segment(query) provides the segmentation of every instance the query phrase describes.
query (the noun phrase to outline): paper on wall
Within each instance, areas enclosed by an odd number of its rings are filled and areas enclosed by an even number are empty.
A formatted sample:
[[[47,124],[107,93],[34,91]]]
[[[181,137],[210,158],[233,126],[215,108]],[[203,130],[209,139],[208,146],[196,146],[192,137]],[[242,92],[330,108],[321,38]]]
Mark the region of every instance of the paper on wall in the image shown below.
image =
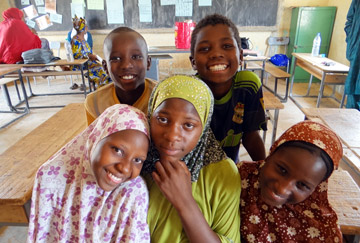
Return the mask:
[[[37,11],[34,5],[29,5],[29,6],[22,9],[23,10],[25,14],[28,19],[32,19],[38,16],[39,16]]]
[[[139,0],[138,2],[139,12],[139,16],[140,22],[152,22],[152,11],[151,0]]]
[[[212,6],[212,0],[199,0],[199,4],[197,5],[202,6]]]
[[[175,0],[161,0],[160,3],[160,5],[174,5],[175,4]]]
[[[36,24],[37,24],[39,29],[42,30],[43,30],[53,25],[48,14],[44,15],[42,15],[42,16],[35,19]]]
[[[104,0],[87,0],[88,8],[90,10],[104,10]]]
[[[30,0],[21,0],[21,5],[29,5],[30,4]]]
[[[45,0],[45,8],[46,12],[52,13],[56,13],[56,0]]]
[[[193,1],[191,0],[176,0],[175,5],[175,16],[192,16],[193,14]]]
[[[36,23],[34,23],[36,22],[29,19],[27,19],[26,22],[27,25],[32,28],[35,28]]]
[[[78,17],[85,17],[85,7],[83,3],[71,3],[71,16],[72,18],[76,16],[75,15]]]
[[[121,0],[106,0],[107,12],[107,18],[108,24],[123,24],[124,22],[124,16],[123,1]]]
[[[43,5],[44,5],[44,0],[35,0],[35,2],[36,6]]]
[[[38,13],[41,14],[46,14],[46,12],[45,7],[38,7]]]
[[[50,14],[50,21],[53,21],[51,22],[62,24],[62,16],[61,14],[51,13]]]

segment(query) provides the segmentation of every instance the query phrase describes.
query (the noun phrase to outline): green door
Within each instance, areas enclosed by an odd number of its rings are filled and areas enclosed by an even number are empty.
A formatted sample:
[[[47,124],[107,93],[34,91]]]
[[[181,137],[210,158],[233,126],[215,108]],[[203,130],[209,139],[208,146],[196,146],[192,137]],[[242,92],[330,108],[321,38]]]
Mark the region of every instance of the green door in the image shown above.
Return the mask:
[[[336,11],[336,7],[300,7],[293,9],[290,30],[290,41],[287,55],[290,56],[292,52],[303,53],[311,53],[314,38],[319,31],[322,39],[320,50],[320,54],[328,55],[333,28]],[[297,67],[295,75],[295,82],[308,82],[310,75],[302,69]],[[294,64],[294,58],[292,58],[290,72],[292,72]]]

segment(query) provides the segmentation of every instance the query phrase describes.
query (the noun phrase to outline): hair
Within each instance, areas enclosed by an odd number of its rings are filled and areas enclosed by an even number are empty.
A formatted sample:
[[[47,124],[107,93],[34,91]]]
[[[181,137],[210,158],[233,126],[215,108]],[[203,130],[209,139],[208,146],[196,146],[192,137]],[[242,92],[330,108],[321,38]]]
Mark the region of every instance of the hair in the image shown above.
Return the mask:
[[[323,150],[314,144],[302,141],[289,141],[280,145],[274,152],[275,152],[280,149],[282,149],[288,147],[292,147],[301,148],[308,151],[313,154],[319,156],[320,156],[326,167],[326,172],[324,178],[321,180],[323,181],[327,180],[330,176],[334,169],[334,164],[332,160],[328,154]]]
[[[124,33],[128,33],[132,32],[137,34],[144,42],[147,47],[146,39],[145,41],[144,37],[141,34],[134,30],[128,27],[118,27],[111,31],[106,37],[104,41],[104,48],[106,48],[108,40],[109,41],[111,41],[110,37],[115,34]],[[148,48],[146,48],[146,56],[148,53]]]
[[[192,33],[191,38],[191,49],[190,47],[191,52],[191,56],[194,56],[194,51],[197,38],[198,34],[202,28],[203,28],[210,25],[214,26],[218,24],[221,24],[226,25],[232,30],[233,34],[238,46],[239,50],[241,50],[241,41],[238,29],[232,21],[226,17],[222,15],[216,14],[211,14],[213,15],[208,15],[199,21]]]

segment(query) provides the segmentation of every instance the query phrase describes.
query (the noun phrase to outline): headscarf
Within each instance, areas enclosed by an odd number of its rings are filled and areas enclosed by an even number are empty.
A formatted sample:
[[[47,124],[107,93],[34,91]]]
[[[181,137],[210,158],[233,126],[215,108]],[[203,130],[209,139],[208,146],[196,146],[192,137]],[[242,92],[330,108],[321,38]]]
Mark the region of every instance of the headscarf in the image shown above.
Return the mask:
[[[22,20],[23,14],[23,12],[17,8],[10,8],[6,10],[2,13],[2,15],[4,19],[4,20],[11,19],[15,19]]]
[[[310,120],[306,120],[298,123],[294,125],[284,132],[274,143],[270,149],[270,155],[281,145],[286,142],[293,141],[301,141],[305,142],[310,143],[318,147],[327,153],[332,160],[335,169],[337,169],[341,158],[342,158],[343,151],[341,142],[337,135],[330,129],[324,125]]]
[[[89,127],[67,144],[38,169],[33,191],[30,217],[28,242],[37,242],[42,239],[48,242],[79,242],[82,238],[88,241],[101,242],[113,240],[119,243],[121,239],[127,241],[134,237],[133,242],[149,242],[150,238],[147,223],[148,192],[145,183],[140,176],[121,184],[112,191],[104,191],[97,184],[90,162],[91,156],[97,144],[104,138],[116,132],[129,129],[137,130],[149,136],[147,117],[139,110],[128,105],[118,104],[107,108]]]
[[[261,161],[256,162],[243,162],[238,165],[240,174],[242,181],[241,204],[241,238],[247,242],[341,242],[342,238],[337,216],[330,204],[327,197],[328,183],[326,179],[317,186],[312,194],[302,202],[295,204],[285,204],[281,206],[273,207],[266,204],[261,198],[261,190],[259,180],[260,168],[267,162]],[[313,144],[327,153],[332,160],[335,168],[337,168],[343,152],[341,142],[335,133],[327,127],[319,123],[311,121],[303,121],[294,125],[284,132],[275,142],[270,150],[270,155],[274,153],[278,147],[286,142],[293,141],[301,141]]]
[[[199,79],[193,76],[177,75],[168,78],[157,84],[153,91],[149,101],[148,115],[150,120],[153,113],[162,102],[170,98],[180,98],[189,102],[194,106],[200,117],[203,127],[202,133],[196,147],[182,159],[186,164],[191,174],[191,179],[193,182],[197,180],[202,167],[214,162],[220,161],[226,158],[226,154],[222,150],[210,128],[211,117],[213,112],[214,99],[211,91],[205,83]],[[155,162],[159,161],[160,157],[153,143],[151,143],[147,160],[144,165],[143,172],[150,173],[155,170]]]
[[[86,22],[85,18],[80,17],[79,19],[75,14],[75,17],[73,19],[73,28],[79,33],[84,31],[86,26]]]

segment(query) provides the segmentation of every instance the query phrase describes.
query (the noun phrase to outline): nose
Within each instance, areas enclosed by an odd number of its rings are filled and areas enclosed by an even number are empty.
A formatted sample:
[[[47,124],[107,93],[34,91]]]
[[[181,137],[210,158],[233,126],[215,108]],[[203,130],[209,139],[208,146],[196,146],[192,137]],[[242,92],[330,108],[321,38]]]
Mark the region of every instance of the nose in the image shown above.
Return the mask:
[[[121,68],[126,69],[132,68],[133,66],[133,64],[131,58],[127,57],[126,58],[125,57],[121,63]]]
[[[115,165],[116,169],[122,174],[126,176],[129,176],[132,170],[132,164],[130,160],[128,159],[123,159],[123,160]]]
[[[175,124],[171,124],[166,130],[164,135],[165,139],[172,143],[180,140],[181,138],[181,128]]]
[[[213,59],[214,58],[224,57],[223,56],[223,50],[222,52],[221,48],[212,48],[209,55],[211,56],[209,57]]]
[[[275,193],[280,196],[285,198],[289,197],[292,193],[294,185],[294,183],[290,180],[282,179],[280,182],[279,180],[276,186],[276,189]]]

